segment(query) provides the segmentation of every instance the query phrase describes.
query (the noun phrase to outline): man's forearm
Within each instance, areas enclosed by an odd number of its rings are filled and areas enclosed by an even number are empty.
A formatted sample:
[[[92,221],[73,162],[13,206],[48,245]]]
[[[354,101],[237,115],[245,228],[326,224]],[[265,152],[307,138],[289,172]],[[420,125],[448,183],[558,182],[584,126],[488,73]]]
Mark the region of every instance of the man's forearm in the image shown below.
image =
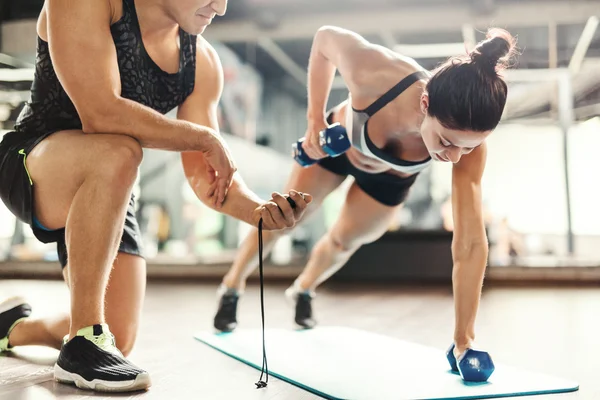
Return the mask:
[[[217,210],[225,214],[256,227],[258,223],[258,220],[254,220],[258,214],[254,214],[256,209],[265,202],[247,187],[240,178],[236,176],[233,181],[226,198],[222,206]]]
[[[453,247],[454,258],[453,279],[453,286],[455,310],[455,325],[454,340],[458,347],[468,346],[474,341],[475,337],[474,326],[479,305],[483,280],[487,263],[488,253],[488,245],[483,239],[481,242],[469,246],[469,248],[458,251],[454,248],[460,248],[460,243]]]
[[[258,221],[254,221],[254,212],[260,205],[265,203],[261,199],[244,184],[240,176],[235,174],[226,198],[221,207],[217,209],[214,207],[213,200],[205,195],[209,185],[202,177],[194,176],[188,177],[188,181],[197,196],[205,205],[222,213],[254,226],[258,225]]]
[[[150,108],[130,100],[118,97],[97,115],[87,121],[83,121],[84,132],[90,133],[123,134],[137,139],[143,147],[174,151],[205,151],[210,138],[214,133],[210,128],[191,123],[187,121],[171,119]]]

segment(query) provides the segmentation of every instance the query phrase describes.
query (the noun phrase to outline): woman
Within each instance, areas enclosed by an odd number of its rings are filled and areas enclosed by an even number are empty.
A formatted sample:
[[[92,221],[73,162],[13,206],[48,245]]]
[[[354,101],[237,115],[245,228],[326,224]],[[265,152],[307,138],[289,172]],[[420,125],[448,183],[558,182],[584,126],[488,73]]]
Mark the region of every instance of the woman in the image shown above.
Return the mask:
[[[452,184],[452,202],[455,228],[452,249],[454,264],[453,279],[456,315],[454,338],[456,356],[462,354],[474,341],[474,328],[488,252],[481,202],[481,180],[486,160],[486,139],[500,122],[507,96],[507,85],[498,73],[512,54],[515,42],[508,32],[496,28],[466,56],[451,58],[430,75],[413,60],[368,42],[357,34],[337,27],[325,26],[315,35],[309,61],[308,80],[308,127],[303,148],[311,158],[321,160],[307,169],[295,164],[287,186],[311,193],[317,206],[350,174],[354,178],[338,219],[313,248],[307,266],[285,294],[296,302],[296,323],[307,328],[313,327],[311,301],[315,288],[338,270],[360,246],[378,239],[387,229],[396,208],[401,205],[419,173],[434,161],[453,163]],[[244,288],[246,278],[256,266],[257,244],[256,233],[251,233],[245,240],[235,261],[220,287],[220,305],[214,322],[217,329],[231,332],[236,326],[237,301]],[[345,127],[352,141],[353,147],[341,156],[328,159],[318,144],[320,131],[337,122]],[[325,106],[337,68],[351,92],[348,100],[326,113]],[[269,250],[281,232],[267,232],[264,237],[265,251]]]

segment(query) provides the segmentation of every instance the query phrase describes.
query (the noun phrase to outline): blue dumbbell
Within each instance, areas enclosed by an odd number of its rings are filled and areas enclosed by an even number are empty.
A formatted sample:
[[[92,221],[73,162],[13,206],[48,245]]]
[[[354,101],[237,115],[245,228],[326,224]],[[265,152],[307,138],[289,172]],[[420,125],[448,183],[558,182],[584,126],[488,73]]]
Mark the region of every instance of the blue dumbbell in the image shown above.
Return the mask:
[[[452,344],[446,353],[447,358],[452,370],[455,372],[459,372],[464,381],[473,382],[483,382],[487,381],[494,371],[495,367],[490,355],[486,352],[471,349],[467,349],[457,362],[453,352],[456,345]]]
[[[318,133],[320,145],[324,152],[333,157],[339,156],[345,152],[351,147],[351,143],[349,139],[345,128],[338,123],[334,123],[326,129]],[[310,166],[318,161],[310,158],[305,152],[302,146],[305,138],[302,138],[292,145],[292,156],[298,163],[304,167]]]

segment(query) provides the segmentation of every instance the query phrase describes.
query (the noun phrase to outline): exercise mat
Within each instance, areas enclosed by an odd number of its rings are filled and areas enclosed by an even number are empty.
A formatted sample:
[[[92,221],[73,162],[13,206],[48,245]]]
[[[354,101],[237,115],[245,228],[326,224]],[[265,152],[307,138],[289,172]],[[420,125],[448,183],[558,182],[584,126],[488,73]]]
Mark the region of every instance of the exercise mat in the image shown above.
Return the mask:
[[[297,330],[269,329],[265,331],[267,358],[270,375],[278,378],[328,399],[358,400],[439,399],[479,399],[569,392],[578,390],[578,383],[561,378],[496,363],[496,370],[486,383],[465,383],[458,374],[451,372],[443,350],[364,331],[342,327],[318,327],[311,330]],[[261,330],[239,329],[231,333],[219,333],[205,332],[195,335],[196,339],[242,362],[260,370],[262,365],[262,341]],[[250,390],[256,390],[252,382],[248,382]]]

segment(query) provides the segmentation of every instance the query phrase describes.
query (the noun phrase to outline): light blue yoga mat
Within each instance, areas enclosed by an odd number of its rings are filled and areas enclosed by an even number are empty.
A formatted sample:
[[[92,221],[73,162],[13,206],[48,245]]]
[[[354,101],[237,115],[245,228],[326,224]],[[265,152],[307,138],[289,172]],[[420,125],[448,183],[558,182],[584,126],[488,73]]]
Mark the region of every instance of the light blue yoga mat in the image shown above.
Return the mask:
[[[359,400],[438,399],[479,399],[568,392],[578,390],[578,383],[571,381],[495,363],[497,368],[487,383],[465,384],[459,376],[451,372],[443,350],[425,346],[359,330],[341,327],[319,327],[312,330],[295,331],[291,330],[269,329],[265,332],[269,374],[328,399]],[[220,334],[206,332],[194,336],[200,341],[234,358],[260,370],[262,363],[262,345],[261,330],[238,330],[232,333]]]

